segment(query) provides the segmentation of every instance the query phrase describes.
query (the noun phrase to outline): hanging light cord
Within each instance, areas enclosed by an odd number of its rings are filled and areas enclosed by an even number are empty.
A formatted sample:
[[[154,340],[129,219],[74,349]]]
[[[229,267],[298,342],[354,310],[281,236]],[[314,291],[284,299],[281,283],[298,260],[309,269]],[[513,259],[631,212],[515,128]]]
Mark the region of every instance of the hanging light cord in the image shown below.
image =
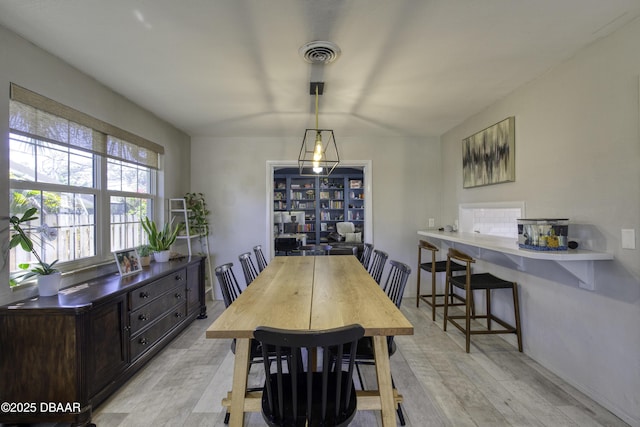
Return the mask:
[[[319,127],[318,122],[318,87],[316,84],[315,91],[315,113],[316,125],[316,129],[320,128]]]

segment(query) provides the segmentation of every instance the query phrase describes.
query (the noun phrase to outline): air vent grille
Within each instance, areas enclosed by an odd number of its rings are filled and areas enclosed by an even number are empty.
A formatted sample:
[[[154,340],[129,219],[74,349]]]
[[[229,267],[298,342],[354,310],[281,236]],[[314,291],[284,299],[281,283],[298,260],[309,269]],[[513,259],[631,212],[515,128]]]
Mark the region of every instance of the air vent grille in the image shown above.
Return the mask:
[[[341,52],[340,48],[334,43],[326,41],[312,41],[302,46],[298,51],[305,61],[314,64],[328,64],[334,62],[340,56]]]

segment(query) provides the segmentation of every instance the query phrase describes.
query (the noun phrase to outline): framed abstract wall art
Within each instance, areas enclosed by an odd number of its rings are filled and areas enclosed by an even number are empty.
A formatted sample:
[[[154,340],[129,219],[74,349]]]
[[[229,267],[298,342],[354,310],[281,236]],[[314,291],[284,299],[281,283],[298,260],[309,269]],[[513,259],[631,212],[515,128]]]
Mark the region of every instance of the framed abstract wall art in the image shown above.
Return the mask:
[[[468,188],[515,181],[515,117],[509,117],[481,131],[462,140],[463,182],[463,188]]]

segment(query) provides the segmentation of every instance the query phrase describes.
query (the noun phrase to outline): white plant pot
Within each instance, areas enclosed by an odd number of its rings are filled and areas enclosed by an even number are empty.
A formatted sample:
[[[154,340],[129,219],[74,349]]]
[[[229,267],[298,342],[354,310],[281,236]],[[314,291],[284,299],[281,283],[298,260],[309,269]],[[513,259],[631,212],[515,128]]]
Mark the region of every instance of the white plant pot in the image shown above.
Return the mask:
[[[154,258],[156,262],[168,262],[170,257],[170,250],[165,250],[167,251],[155,252],[154,253]]]
[[[39,291],[39,295],[43,297],[46,296],[54,296],[58,294],[59,287],[61,280],[61,272],[57,272],[49,275],[42,275],[38,276],[37,282]]]

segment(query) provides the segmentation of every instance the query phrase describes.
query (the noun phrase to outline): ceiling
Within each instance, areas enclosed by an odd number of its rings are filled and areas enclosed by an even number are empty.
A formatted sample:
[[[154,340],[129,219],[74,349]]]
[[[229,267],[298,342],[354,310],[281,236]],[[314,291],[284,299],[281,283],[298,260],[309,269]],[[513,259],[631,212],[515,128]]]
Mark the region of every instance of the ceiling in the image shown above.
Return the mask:
[[[314,97],[309,95],[309,81],[325,81],[324,95],[320,97],[320,127],[335,129],[336,136],[438,136],[575,54],[579,49],[611,33],[640,15],[640,1],[634,0],[208,0],[0,0],[0,23],[193,136],[227,137],[242,136],[279,137],[303,134],[306,127],[314,127]],[[297,49],[312,40],[334,41],[343,51],[338,60],[328,65],[311,65],[302,59]]]

